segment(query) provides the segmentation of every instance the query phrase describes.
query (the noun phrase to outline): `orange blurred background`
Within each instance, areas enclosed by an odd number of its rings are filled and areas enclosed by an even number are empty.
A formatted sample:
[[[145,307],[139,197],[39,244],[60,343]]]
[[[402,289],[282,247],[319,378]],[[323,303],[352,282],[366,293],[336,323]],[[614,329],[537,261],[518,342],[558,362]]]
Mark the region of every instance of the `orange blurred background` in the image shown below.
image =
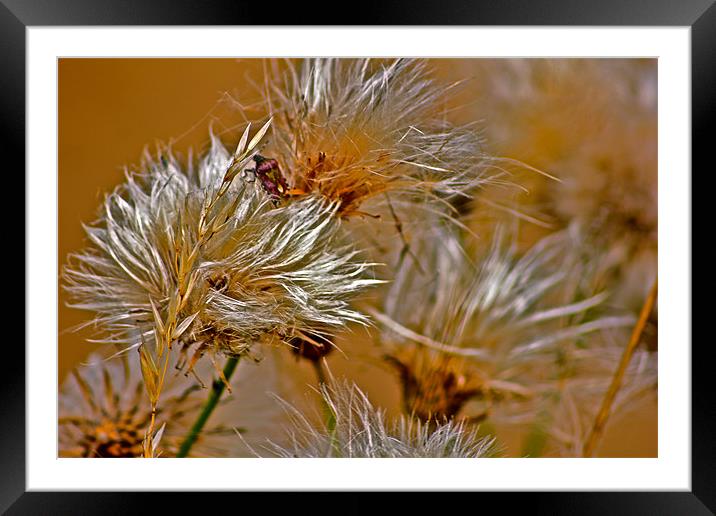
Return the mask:
[[[258,88],[265,63],[258,59],[78,59],[59,59],[58,66],[59,143],[58,162],[58,265],[61,271],[69,253],[79,251],[86,243],[81,223],[93,221],[104,195],[123,181],[124,165],[138,164],[145,147],[152,151],[156,142],[173,142],[174,151],[185,158],[190,147],[199,152],[207,143],[209,126],[230,146],[243,128],[244,120],[227,96],[239,101],[251,117],[258,120],[264,115],[259,111],[253,112],[251,106],[258,98]],[[657,455],[656,401],[655,397],[644,400],[636,410],[611,420],[598,455],[609,456],[653,457]],[[374,402],[395,414],[399,409],[399,394],[396,379],[373,357],[371,340],[358,338],[358,342],[351,341],[353,352],[350,361],[339,353],[333,353],[329,360],[331,369],[337,377],[346,372],[362,386]],[[99,345],[86,342],[93,335],[90,330],[72,331],[73,327],[90,319],[92,314],[66,307],[67,298],[60,286],[59,295],[58,381]],[[300,391],[297,396],[302,397],[314,381],[310,367],[296,363],[286,352],[285,363],[292,363],[288,390]],[[470,60],[446,60],[433,60],[434,69],[441,79],[458,80],[471,68]],[[469,87],[461,91],[461,100],[469,102]],[[519,451],[519,445],[515,444],[511,456]]]

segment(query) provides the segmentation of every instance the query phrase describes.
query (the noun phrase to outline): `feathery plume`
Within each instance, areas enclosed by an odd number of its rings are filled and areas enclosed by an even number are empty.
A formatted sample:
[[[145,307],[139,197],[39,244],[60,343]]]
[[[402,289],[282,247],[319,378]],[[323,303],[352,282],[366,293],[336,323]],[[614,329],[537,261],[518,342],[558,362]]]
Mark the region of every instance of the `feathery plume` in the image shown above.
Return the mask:
[[[299,411],[283,400],[279,399],[291,418],[292,427],[289,431],[289,445],[285,446],[271,442],[267,447],[270,453],[282,457],[402,458],[480,458],[494,455],[493,440],[487,437],[480,437],[476,431],[467,428],[461,423],[450,421],[431,427],[416,419],[402,416],[393,421],[388,421],[383,410],[373,406],[365,394],[357,386],[346,381],[340,381],[333,387],[322,385],[320,395],[334,416],[335,426],[331,429],[315,425]]]
[[[585,444],[590,434],[602,400],[608,389],[616,368],[624,351],[626,335],[625,331],[610,331],[590,339],[588,346],[580,345],[575,346],[569,351],[568,368],[559,389],[554,389],[551,395],[551,412],[548,423],[544,428],[547,439],[544,445],[546,452],[554,455],[576,457],[582,456]],[[612,417],[628,414],[637,404],[650,397],[656,396],[656,389],[658,381],[657,354],[643,347],[635,350],[611,409]]]
[[[475,400],[481,409],[470,417],[479,421],[489,416],[493,420],[506,416],[532,417],[543,390],[551,385],[553,373],[564,344],[605,329],[632,325],[634,317],[602,314],[598,308],[607,298],[604,292],[588,295],[564,294],[570,281],[570,268],[568,261],[574,241],[569,232],[561,232],[544,239],[521,257],[500,238],[474,263],[466,256],[455,232],[445,231],[419,251],[435,274],[428,277],[416,273],[412,263],[405,261],[385,299],[383,312],[374,311],[373,315],[385,328],[381,341],[402,380],[406,410],[419,412],[422,416],[455,417],[468,401]]]
[[[466,197],[469,191],[486,181],[491,162],[481,149],[481,138],[473,125],[458,127],[446,122],[445,111],[446,94],[456,85],[441,86],[432,81],[425,61],[410,59],[384,60],[356,59],[307,59],[297,65],[288,61],[286,72],[271,78],[266,93],[268,108],[274,120],[273,140],[267,144],[267,150],[285,173],[290,195],[300,196],[315,193],[337,204],[340,216],[367,214],[367,201],[377,201],[369,208],[376,211],[392,197],[396,206],[413,206],[425,201],[443,202],[457,197]]]
[[[216,138],[196,170],[182,171],[176,159],[168,152],[157,162],[147,156],[138,175],[127,175],[126,182],[106,198],[99,221],[86,229],[93,246],[73,256],[65,270],[65,286],[77,307],[96,312],[94,323],[111,333],[105,340],[132,348],[147,342],[156,342],[156,357],[177,341],[185,351],[195,349],[188,371],[206,351],[232,356],[246,354],[255,343],[288,341],[295,336],[340,327],[352,322],[365,323],[367,318],[349,307],[349,300],[365,287],[378,282],[365,276],[372,265],[357,260],[357,250],[341,241],[339,220],[334,215],[339,205],[312,195],[288,205],[276,207],[258,185],[235,179],[248,164],[255,148],[268,127],[267,123],[248,144],[248,127],[233,157]],[[143,354],[148,369],[156,371],[162,368]]]

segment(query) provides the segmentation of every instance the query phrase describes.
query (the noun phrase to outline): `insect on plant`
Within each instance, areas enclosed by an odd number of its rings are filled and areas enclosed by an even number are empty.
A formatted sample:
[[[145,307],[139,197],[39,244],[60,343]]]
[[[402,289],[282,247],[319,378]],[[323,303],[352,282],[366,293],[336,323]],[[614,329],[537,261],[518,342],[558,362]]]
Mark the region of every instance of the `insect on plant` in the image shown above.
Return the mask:
[[[69,255],[61,277],[69,306],[93,312],[80,327],[98,332],[92,341],[109,344],[71,374],[59,390],[58,454],[63,457],[174,457],[247,456],[371,458],[610,456],[604,437],[619,410],[628,425],[627,410],[658,409],[658,315],[656,283],[646,298],[644,288],[656,278],[656,60],[523,60],[315,59],[264,61],[263,77],[248,77],[231,103],[238,113],[220,124],[230,132],[243,128],[233,151],[211,130],[199,156],[182,157],[164,143],[126,171],[125,180],[105,195],[95,220],[86,226],[86,247]],[[396,410],[374,404],[353,375],[396,394]],[[291,397],[265,408],[265,387]],[[306,386],[319,396],[305,400],[302,391],[311,367],[315,376]],[[249,425],[246,442],[237,428],[242,417]],[[656,419],[646,426],[656,446]],[[509,155],[526,156],[535,164],[522,163]],[[268,117],[257,130],[255,116]]]
[[[291,194],[286,183],[285,179],[281,173],[277,160],[272,158],[266,158],[256,153],[252,158],[256,165],[255,168],[243,170],[247,174],[253,173],[255,177],[259,179],[262,188],[270,197],[276,205],[281,198]]]

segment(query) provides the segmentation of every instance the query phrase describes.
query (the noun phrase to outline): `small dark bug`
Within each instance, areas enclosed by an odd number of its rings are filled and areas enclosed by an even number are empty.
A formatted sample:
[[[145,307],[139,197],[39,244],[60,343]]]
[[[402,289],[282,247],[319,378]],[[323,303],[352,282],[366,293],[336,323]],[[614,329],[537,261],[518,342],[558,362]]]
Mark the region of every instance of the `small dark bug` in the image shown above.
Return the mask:
[[[288,187],[284,178],[281,173],[277,160],[270,158],[266,158],[258,154],[252,157],[257,166],[252,169],[246,169],[245,172],[252,172],[259,180],[262,187],[274,202],[277,203],[279,199],[288,195]]]

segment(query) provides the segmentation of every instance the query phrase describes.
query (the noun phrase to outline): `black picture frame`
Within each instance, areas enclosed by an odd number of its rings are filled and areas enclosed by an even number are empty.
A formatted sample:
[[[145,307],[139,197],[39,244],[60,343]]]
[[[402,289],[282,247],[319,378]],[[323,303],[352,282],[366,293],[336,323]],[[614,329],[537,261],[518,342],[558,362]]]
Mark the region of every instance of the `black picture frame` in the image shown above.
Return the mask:
[[[341,24],[339,3],[315,2],[271,9],[263,2],[168,0],[0,0],[0,122],[6,187],[14,199],[25,198],[24,176],[18,172],[25,169],[25,30],[27,26],[98,25],[224,25]],[[364,2],[350,13],[350,24],[427,25],[553,25],[687,26],[691,27],[692,63],[692,168],[706,168],[716,109],[716,60],[711,56],[716,47],[716,8],[711,0],[603,0],[598,2],[581,0],[511,0],[478,2],[445,0],[435,3],[400,0],[395,2]],[[478,497],[481,508],[488,496],[500,511],[511,511],[527,502],[530,512],[560,514],[713,514],[716,510],[716,395],[710,380],[712,375],[711,342],[699,341],[692,348],[692,492],[474,493],[465,496]],[[150,511],[149,493],[89,493],[25,492],[25,361],[23,352],[8,345],[3,355],[5,366],[0,377],[0,510],[12,514],[108,514]],[[164,493],[156,495],[167,513],[173,505],[188,510],[203,498],[180,493]],[[21,235],[19,224],[3,225],[15,250],[14,263],[25,263],[25,230]],[[430,496],[416,492],[407,503],[418,505],[424,510],[445,508],[446,495]],[[362,512],[371,507],[377,494],[351,495],[356,501],[341,501],[340,511]],[[705,261],[714,259],[714,252],[692,254],[692,269],[705,270]],[[709,302],[693,305],[693,313],[704,315],[691,320],[708,321]],[[228,502],[227,496],[242,496],[245,503],[256,503],[255,494],[224,494],[211,504]],[[5,339],[19,342],[19,324],[11,322]],[[692,199],[692,225],[704,227],[709,215],[697,216]],[[21,306],[16,294],[10,305]],[[7,185],[13,176],[18,185]],[[684,347],[691,343],[667,343]],[[451,498],[449,504],[465,502]],[[20,241],[24,254],[20,261]]]

